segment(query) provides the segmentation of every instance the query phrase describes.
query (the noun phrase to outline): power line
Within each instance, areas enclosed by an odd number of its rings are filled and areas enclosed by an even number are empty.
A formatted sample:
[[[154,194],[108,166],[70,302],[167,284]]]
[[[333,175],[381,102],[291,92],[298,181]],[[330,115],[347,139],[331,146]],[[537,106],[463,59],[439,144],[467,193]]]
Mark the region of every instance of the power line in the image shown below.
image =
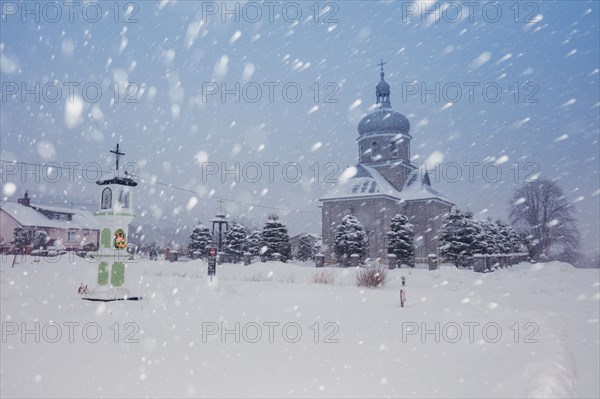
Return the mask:
[[[154,179],[141,176],[136,176],[138,179],[150,182],[150,183],[189,193],[205,198],[214,198],[228,202],[246,206],[254,207],[285,212],[290,212],[312,214],[317,214],[318,212],[299,209],[287,208],[282,208],[259,204],[248,202],[239,201],[219,196],[212,196],[197,192],[197,191],[174,185],[170,183],[165,183]],[[88,171],[87,169],[71,167],[61,166],[57,164],[49,166],[37,163],[33,163],[18,161],[14,161],[0,160],[1,163],[18,164],[29,166],[41,167],[59,169],[64,169],[74,171]],[[103,175],[113,173],[109,171],[97,170],[94,171],[100,173]]]

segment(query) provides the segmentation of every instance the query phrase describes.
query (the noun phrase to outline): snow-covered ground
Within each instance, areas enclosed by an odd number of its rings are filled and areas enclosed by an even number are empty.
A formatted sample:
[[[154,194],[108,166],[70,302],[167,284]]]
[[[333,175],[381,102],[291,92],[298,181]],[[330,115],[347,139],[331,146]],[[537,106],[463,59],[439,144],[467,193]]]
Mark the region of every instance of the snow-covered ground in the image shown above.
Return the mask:
[[[82,260],[33,263],[31,257],[11,268],[12,257],[1,259],[1,316],[2,322],[1,391],[3,397],[81,397],[134,396],[183,397],[190,396],[349,397],[599,397],[599,270],[580,270],[563,263],[523,264],[484,275],[448,267],[436,271],[403,269],[390,271],[391,279],[383,289],[365,289],[354,286],[355,269],[326,269],[335,272],[335,284],[317,284],[312,281],[317,270],[309,263],[302,265],[274,263],[218,266],[218,279],[208,283],[206,262],[197,261],[175,263],[142,261],[128,265],[125,282],[132,294],[146,296],[146,300],[103,303],[83,301],[76,292],[81,281],[93,285],[97,267]],[[407,303],[403,309],[399,305],[400,276],[406,276]],[[24,328],[34,331],[39,326],[39,343],[34,332],[23,335]],[[226,322],[231,333],[221,334]],[[239,326],[238,343],[235,331],[236,322]],[[432,332],[422,336],[424,327]],[[102,335],[94,342],[98,330]]]

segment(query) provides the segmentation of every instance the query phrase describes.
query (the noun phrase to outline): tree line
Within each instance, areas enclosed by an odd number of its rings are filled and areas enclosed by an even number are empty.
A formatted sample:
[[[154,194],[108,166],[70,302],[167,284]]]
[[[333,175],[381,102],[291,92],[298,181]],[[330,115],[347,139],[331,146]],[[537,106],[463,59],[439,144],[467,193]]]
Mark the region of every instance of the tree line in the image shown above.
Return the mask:
[[[439,251],[444,260],[458,267],[472,267],[474,254],[501,254],[528,253],[531,259],[543,261],[550,260],[558,260],[575,263],[579,256],[580,237],[573,214],[575,208],[567,200],[556,182],[546,179],[540,179],[526,183],[515,190],[510,207],[510,224],[503,221],[475,218],[471,212],[458,209],[445,216],[439,235]],[[335,230],[334,251],[337,259],[341,264],[348,265],[350,256],[357,255],[364,261],[368,245],[367,235],[364,228],[353,215],[346,215]],[[413,226],[405,215],[398,214],[391,221],[386,234],[387,242],[387,253],[397,255],[399,264],[414,266],[415,258],[414,233]]]

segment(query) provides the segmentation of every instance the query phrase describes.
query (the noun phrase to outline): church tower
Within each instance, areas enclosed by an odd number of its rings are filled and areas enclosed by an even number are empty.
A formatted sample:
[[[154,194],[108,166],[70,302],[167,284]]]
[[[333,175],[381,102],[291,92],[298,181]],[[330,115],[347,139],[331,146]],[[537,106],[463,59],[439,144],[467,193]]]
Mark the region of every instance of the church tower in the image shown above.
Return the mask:
[[[393,110],[390,98],[391,94],[389,85],[384,78],[385,74],[383,67],[385,63],[381,60],[380,67],[380,81],[376,86],[376,109],[362,118],[358,126],[359,137],[357,137],[359,157],[359,163],[376,168],[397,190],[401,190],[409,173],[416,168],[410,162],[410,143],[412,138],[410,134],[410,123],[406,117],[400,113]]]

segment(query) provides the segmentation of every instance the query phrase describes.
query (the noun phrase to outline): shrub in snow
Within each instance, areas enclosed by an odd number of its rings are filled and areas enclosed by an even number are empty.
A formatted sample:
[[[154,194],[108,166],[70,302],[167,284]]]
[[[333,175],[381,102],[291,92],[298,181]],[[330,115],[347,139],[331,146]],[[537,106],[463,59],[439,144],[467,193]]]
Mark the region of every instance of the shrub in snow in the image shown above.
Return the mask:
[[[377,267],[370,267],[368,268],[362,268],[357,271],[356,280],[357,286],[362,287],[376,288],[381,287],[384,285],[387,279],[387,270],[383,268]]]
[[[336,229],[334,243],[334,252],[339,262],[346,266],[349,264],[350,256],[355,254],[359,256],[360,262],[363,262],[366,256],[367,242],[367,235],[361,223],[352,215],[346,215]]]
[[[389,232],[387,233],[388,243],[387,249],[388,253],[396,255],[399,264],[405,264],[414,267],[414,247],[413,243],[414,237],[414,233],[413,226],[405,215],[397,214],[391,221]]]
[[[214,241],[212,236],[207,226],[200,224],[194,227],[190,235],[190,241],[188,247],[188,252],[190,257],[194,259],[207,256],[207,251],[210,246],[214,245]]]
[[[295,258],[303,262],[313,258],[314,257],[313,248],[310,241],[308,234],[303,234],[299,239],[297,252]]]
[[[269,215],[269,216],[263,228],[261,235],[261,256],[266,260],[270,260],[273,258],[273,254],[278,253],[280,256],[281,261],[286,262],[291,258],[291,247],[287,227],[281,223],[276,215]]]
[[[324,270],[322,271],[316,272],[313,278],[313,282],[315,283],[324,284],[333,284],[335,279],[335,276],[333,271],[329,270]]]

